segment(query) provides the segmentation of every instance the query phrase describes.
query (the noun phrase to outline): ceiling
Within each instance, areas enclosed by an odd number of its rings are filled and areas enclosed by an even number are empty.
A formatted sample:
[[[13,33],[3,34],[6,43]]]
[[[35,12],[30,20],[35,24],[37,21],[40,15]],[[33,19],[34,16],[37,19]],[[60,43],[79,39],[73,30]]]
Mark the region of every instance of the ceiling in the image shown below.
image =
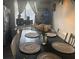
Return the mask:
[[[36,1],[38,9],[42,10],[40,9],[44,8],[49,8],[55,4],[58,3],[65,1],[63,0],[26,0],[29,1]],[[14,1],[12,0],[3,0],[3,3],[7,4],[10,3],[12,3],[8,1]],[[22,1],[26,1],[24,0],[18,0],[22,2]],[[76,0],[72,0],[70,1],[74,1]]]

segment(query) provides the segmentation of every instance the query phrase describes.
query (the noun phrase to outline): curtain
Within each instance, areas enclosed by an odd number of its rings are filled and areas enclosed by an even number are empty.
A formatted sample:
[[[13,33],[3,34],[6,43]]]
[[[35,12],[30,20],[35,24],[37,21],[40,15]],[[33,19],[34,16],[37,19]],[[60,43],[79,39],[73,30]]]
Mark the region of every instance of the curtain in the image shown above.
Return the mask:
[[[10,9],[9,9],[5,6],[3,4],[3,23],[4,31],[7,31],[9,27],[9,19]]]
[[[14,4],[15,16],[15,26],[17,26],[16,23],[16,18],[18,18],[19,11],[18,10],[18,4],[17,0],[14,0]]]
[[[18,4],[19,14],[21,14],[24,10],[26,6],[27,2],[27,0],[18,0]]]
[[[36,3],[35,1],[29,1],[29,3],[31,7],[35,14],[38,14]]]

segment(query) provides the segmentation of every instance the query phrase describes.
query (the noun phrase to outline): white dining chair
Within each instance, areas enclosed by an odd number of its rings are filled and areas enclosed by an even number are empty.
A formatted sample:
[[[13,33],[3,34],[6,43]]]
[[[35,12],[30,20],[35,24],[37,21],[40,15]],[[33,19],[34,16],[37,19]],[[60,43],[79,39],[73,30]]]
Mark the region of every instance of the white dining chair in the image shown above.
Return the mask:
[[[68,42],[68,44],[73,45],[71,46],[75,47],[75,37],[71,32]]]
[[[60,52],[61,53],[67,54],[65,53],[70,54],[71,54],[75,52],[75,47],[74,49],[75,45],[75,39],[74,41],[75,37],[71,32],[68,42],[56,42],[52,43],[52,46],[55,50]]]
[[[20,32],[21,31],[17,30],[17,34],[13,37],[11,44],[11,48],[12,54],[14,58],[15,59],[17,48],[17,47],[19,40],[20,36]]]

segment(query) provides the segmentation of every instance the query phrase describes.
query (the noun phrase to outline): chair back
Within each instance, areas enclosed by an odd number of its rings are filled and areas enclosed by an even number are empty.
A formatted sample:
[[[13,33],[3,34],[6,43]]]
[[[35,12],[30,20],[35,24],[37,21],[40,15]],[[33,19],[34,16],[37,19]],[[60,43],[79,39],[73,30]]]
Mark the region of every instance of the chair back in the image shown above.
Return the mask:
[[[19,33],[17,29],[17,33],[13,38],[11,44],[11,48],[12,54],[14,58],[15,59],[17,49],[20,36],[20,32],[21,33],[20,31]]]
[[[69,34],[64,32],[58,28],[57,33],[58,36],[64,40],[66,40],[66,39],[68,35]]]
[[[68,43],[74,47],[75,47],[75,36],[71,33],[69,38]]]
[[[16,52],[16,36],[18,35],[15,35],[11,43],[11,49],[13,57],[15,58]]]

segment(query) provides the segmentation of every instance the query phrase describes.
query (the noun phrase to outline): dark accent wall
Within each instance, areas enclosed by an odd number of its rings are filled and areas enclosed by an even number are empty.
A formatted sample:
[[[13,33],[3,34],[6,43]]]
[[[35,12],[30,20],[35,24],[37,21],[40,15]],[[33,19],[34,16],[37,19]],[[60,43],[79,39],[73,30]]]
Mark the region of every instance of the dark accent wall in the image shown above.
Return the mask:
[[[14,20],[15,22],[14,18],[15,20],[14,13],[14,0],[3,0],[3,4],[8,8],[9,8],[11,12],[10,13],[10,28],[14,28],[14,23],[15,25]]]
[[[4,5],[9,9],[10,9],[9,22],[9,29],[7,35],[9,35],[9,40],[11,41],[15,34],[15,29],[14,31],[15,25],[15,19],[14,14],[15,16],[14,11],[14,0],[3,0],[3,5]]]

